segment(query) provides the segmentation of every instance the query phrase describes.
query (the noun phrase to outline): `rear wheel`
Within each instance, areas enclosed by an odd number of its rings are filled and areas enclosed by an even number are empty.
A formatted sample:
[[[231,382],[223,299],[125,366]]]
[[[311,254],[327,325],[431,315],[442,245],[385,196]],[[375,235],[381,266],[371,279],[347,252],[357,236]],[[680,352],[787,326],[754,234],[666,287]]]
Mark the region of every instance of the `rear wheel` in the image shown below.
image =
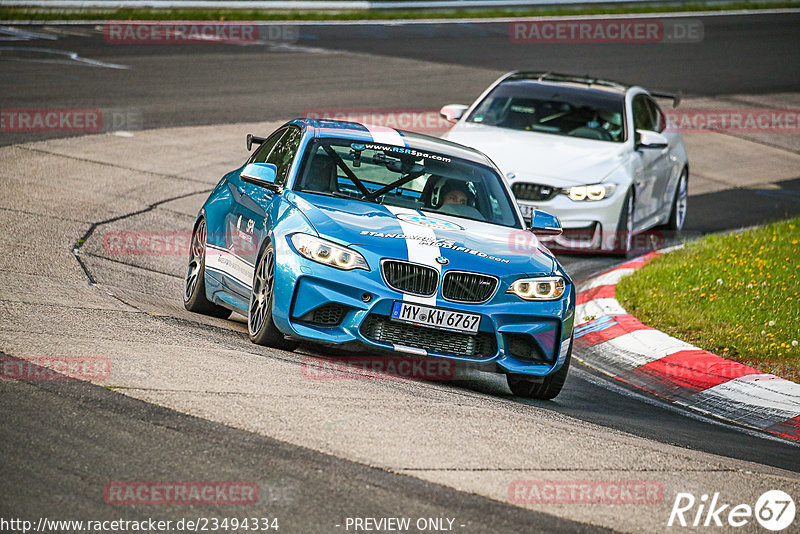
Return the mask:
[[[189,263],[185,280],[184,305],[187,310],[193,312],[221,318],[228,318],[232,311],[207,300],[205,289],[205,271],[206,237],[207,233],[205,220],[201,219],[194,230],[190,248]]]
[[[509,388],[515,396],[544,400],[549,400],[555,398],[560,392],[566,380],[570,364],[572,347],[572,340],[571,340],[567,356],[562,366],[557,372],[542,379],[534,380],[528,377],[522,375],[508,374],[506,378]]]
[[[295,349],[298,344],[294,341],[287,340],[274,324],[272,313],[274,290],[275,253],[271,241],[262,251],[256,264],[248,313],[248,331],[250,339],[254,343],[290,351]]]

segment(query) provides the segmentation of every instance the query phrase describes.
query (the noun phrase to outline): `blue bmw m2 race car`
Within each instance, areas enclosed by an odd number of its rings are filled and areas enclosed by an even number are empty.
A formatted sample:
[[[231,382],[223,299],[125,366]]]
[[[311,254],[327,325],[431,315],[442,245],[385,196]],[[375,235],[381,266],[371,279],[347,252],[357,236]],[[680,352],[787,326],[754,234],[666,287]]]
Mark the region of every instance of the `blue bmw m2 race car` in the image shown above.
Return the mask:
[[[566,378],[571,354],[575,303],[575,286],[555,258],[535,236],[561,233],[558,219],[542,211],[533,212],[531,228],[527,228],[505,180],[493,162],[479,151],[428,136],[348,122],[302,119],[289,122],[265,139],[248,135],[247,146],[259,145],[243,166],[224,176],[202,207],[195,223],[184,295],[187,310],[225,318],[234,310],[247,317],[250,340],[256,343],[292,351],[299,340],[330,344],[348,344],[385,354],[391,352],[471,362],[507,375],[509,387],[515,395],[544,399],[556,397]]]

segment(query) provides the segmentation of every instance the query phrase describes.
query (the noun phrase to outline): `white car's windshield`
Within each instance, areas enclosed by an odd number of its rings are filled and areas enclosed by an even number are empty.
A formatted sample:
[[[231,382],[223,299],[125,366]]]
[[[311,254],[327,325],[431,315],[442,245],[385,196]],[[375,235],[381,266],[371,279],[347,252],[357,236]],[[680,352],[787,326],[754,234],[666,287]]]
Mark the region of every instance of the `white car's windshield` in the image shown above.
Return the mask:
[[[489,167],[443,154],[396,146],[341,139],[317,139],[310,144],[294,190],[373,202],[508,226],[520,226],[512,201],[498,174]]]
[[[467,122],[478,123],[512,129],[614,142],[622,142],[626,139],[623,116],[624,100],[622,95],[602,90],[592,90],[551,84],[543,85],[527,82],[508,82],[498,86],[483,100],[467,118]]]

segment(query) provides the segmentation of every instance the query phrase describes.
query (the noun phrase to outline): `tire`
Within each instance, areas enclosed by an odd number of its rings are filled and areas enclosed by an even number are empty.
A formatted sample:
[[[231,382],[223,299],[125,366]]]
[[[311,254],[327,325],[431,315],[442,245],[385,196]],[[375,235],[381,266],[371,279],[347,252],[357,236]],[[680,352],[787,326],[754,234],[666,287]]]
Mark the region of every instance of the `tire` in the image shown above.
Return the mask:
[[[184,306],[189,311],[224,319],[230,316],[231,310],[207,300],[205,289],[205,273],[206,239],[207,232],[205,220],[201,219],[193,232],[189,255],[189,263],[185,279],[184,294]]]
[[[632,190],[629,190],[626,195],[620,215],[614,241],[614,253],[619,255],[625,257],[630,253],[633,231],[634,196]]]
[[[566,380],[571,360],[572,344],[571,339],[567,356],[561,368],[555,373],[539,380],[532,380],[523,375],[507,374],[507,382],[510,389],[515,396],[543,400],[550,400],[556,397],[560,392]]]
[[[669,230],[676,232],[681,232],[684,226],[688,207],[688,170],[684,168],[679,178],[672,203],[670,215],[668,220],[664,227]]]
[[[279,349],[290,351],[294,350],[299,344],[295,341],[287,340],[274,324],[272,313],[273,307],[275,257],[273,245],[270,241],[263,249],[258,258],[255,269],[248,312],[248,332],[250,340],[254,343]]]

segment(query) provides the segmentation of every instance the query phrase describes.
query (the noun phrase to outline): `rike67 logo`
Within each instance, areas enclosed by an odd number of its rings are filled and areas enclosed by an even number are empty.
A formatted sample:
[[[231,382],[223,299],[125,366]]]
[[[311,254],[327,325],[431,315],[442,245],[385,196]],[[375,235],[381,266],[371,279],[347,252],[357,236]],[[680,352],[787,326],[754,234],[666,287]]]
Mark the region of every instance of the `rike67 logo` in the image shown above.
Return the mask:
[[[750,523],[754,519],[764,528],[771,531],[782,531],[794,523],[796,512],[795,502],[789,494],[780,490],[770,490],[761,495],[753,506],[746,504],[733,505],[729,503],[725,503],[718,492],[713,494],[710,499],[708,494],[701,495],[699,499],[690,493],[678,493],[672,507],[667,526],[696,527],[741,527]]]

